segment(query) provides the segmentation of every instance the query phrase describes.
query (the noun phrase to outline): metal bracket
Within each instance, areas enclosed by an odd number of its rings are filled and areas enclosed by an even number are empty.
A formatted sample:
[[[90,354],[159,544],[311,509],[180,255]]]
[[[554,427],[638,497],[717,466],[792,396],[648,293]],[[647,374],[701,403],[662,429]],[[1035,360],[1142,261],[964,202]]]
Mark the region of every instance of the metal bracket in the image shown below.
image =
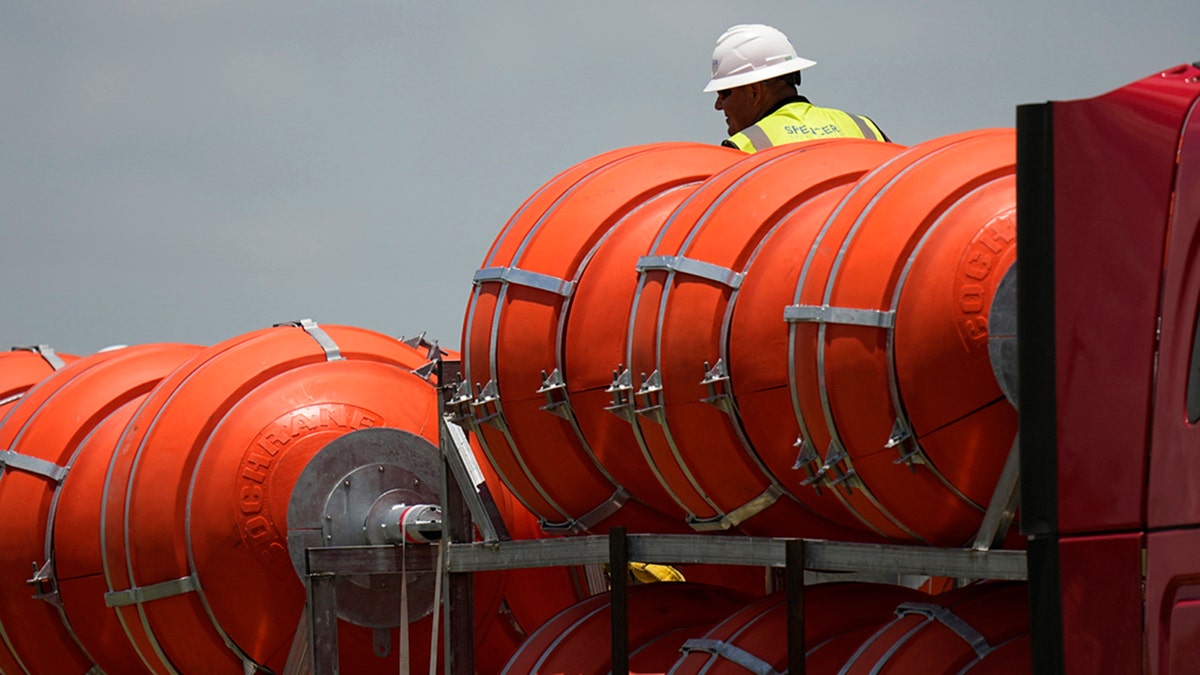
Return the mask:
[[[739,288],[743,279],[744,275],[726,267],[705,261],[679,256],[642,256],[636,264],[636,272],[641,273],[649,271],[663,271],[674,272],[713,281],[733,289]]]
[[[111,591],[104,594],[105,605],[110,608],[127,606],[179,595],[198,590],[198,583],[194,575],[145,586],[119,591]]]
[[[451,421],[467,428],[472,431],[479,431],[471,406],[473,399],[471,388],[467,382],[460,381],[453,394],[445,403],[446,409],[451,416]]]
[[[822,460],[815,447],[810,441],[800,436],[792,446],[801,448],[793,466],[793,470],[803,470],[807,477],[800,481],[800,485],[813,487],[816,492],[820,494],[822,478],[820,468]]]
[[[499,400],[498,387],[495,380],[489,380],[478,392],[477,396],[470,403],[476,423],[481,424],[487,424],[502,430],[507,429],[503,416],[497,404]]]
[[[288,326],[301,328],[311,337],[315,340],[325,353],[327,361],[341,360],[345,357],[341,355],[339,345],[315,322],[309,318],[305,318],[298,321],[276,323],[272,327],[283,327]]]
[[[463,430],[454,422],[443,417],[441,421],[442,453],[450,469],[485,543],[489,543],[510,539],[509,535],[477,461]]]
[[[488,282],[496,282],[517,285],[549,292],[566,297],[571,295],[575,283],[554,276],[512,267],[494,267],[477,270],[472,281],[476,285]]]
[[[565,382],[559,369],[555,367],[548,376],[545,370],[540,371],[544,382],[536,392],[544,395],[546,399],[546,405],[540,407],[540,409],[567,420],[573,419],[573,413],[570,402],[567,398]]]
[[[623,487],[618,486],[610,497],[579,518],[562,523],[550,523],[543,520],[541,524],[542,529],[548,533],[554,533],[559,534],[568,532],[578,534],[588,532],[598,524],[613,515],[628,501],[631,496]]]
[[[830,441],[825,460],[815,478],[823,478],[832,487],[845,484],[847,491],[851,491],[856,487],[861,487],[862,483],[855,470],[849,466],[849,457],[844,447],[835,439]],[[830,471],[834,474],[831,478]]]
[[[637,414],[647,417],[660,424],[665,424],[665,414],[661,397],[662,387],[660,372],[656,369],[648,377],[642,372],[642,385],[634,394],[635,405],[634,410]]]
[[[700,519],[690,516],[686,519],[689,526],[697,532],[705,532],[727,530],[738,525],[772,505],[784,494],[784,490],[776,483],[772,482],[764,492],[730,512],[706,519]]]
[[[970,645],[978,657],[982,658],[994,649],[979,631],[953,612],[950,608],[928,603],[909,602],[900,604],[896,610],[896,616],[901,617],[906,615],[915,614],[926,617],[927,620],[940,622]]]
[[[1010,528],[1019,502],[1019,478],[1020,474],[1019,447],[1019,437],[1015,439],[1000,475],[972,547],[975,551],[985,551],[1002,543]]]
[[[39,568],[36,562],[32,564],[34,572],[33,577],[25,582],[34,588],[34,599],[42,600],[58,608],[62,608],[61,598],[57,588],[52,559],[47,561]]]
[[[688,639],[679,650],[685,655],[691,652],[705,652],[724,659],[733,663],[756,675],[784,675],[774,669],[771,664],[757,656],[730,643],[721,640],[707,639]]]
[[[729,375],[722,359],[718,358],[715,364],[710,368],[709,362],[704,361],[705,376],[700,383],[707,388],[709,395],[701,400],[731,415],[735,412],[729,386]]]
[[[11,347],[10,351],[28,351],[39,355],[56,371],[61,369],[66,366],[65,361],[57,354],[53,348],[48,345],[42,344],[32,345],[15,346]]]
[[[902,417],[898,417],[895,421],[889,438],[884,447],[888,449],[899,447],[899,457],[893,463],[898,464],[906,464],[915,474],[915,464],[927,465],[928,461],[923,450],[916,441],[914,435],[906,422]]]
[[[820,323],[850,325],[891,329],[894,325],[895,316],[893,311],[886,311],[866,309],[835,307],[827,305],[791,305],[784,308],[784,321],[791,323]]]
[[[57,483],[61,483],[69,473],[70,467],[57,465],[52,462],[27,455],[21,454],[11,450],[1,450],[0,455],[0,466],[5,470],[19,470],[48,478]]]
[[[633,425],[636,420],[633,409],[634,402],[633,398],[632,375],[629,369],[625,369],[619,364],[617,369],[613,371],[613,380],[611,384],[606,390],[612,397],[612,404],[604,408]]]

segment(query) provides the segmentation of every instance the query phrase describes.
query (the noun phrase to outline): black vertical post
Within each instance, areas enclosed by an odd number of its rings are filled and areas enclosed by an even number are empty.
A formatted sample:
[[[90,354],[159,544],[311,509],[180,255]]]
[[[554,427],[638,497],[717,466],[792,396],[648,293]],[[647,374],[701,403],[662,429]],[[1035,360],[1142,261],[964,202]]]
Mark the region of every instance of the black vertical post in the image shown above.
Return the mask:
[[[309,574],[307,578],[308,592],[308,616],[312,655],[312,675],[339,675],[336,599],[334,577],[330,574]]]
[[[445,674],[450,675],[475,675],[474,649],[475,643],[474,626],[473,577],[470,572],[462,573],[450,573],[446,575],[446,601],[444,607],[445,645]],[[442,474],[443,539],[447,547],[461,543],[471,543],[475,537],[470,513],[458,484],[447,461],[443,457]],[[438,382],[442,390],[439,394],[439,414],[445,414],[444,400],[446,391],[452,391],[452,385],[445,380],[447,365],[439,359],[438,368]],[[443,437],[440,441],[443,452],[454,443],[451,439]]]
[[[612,662],[611,675],[629,675],[628,605],[628,544],[625,527],[613,527],[609,533],[609,549],[611,628]]]
[[[788,675],[804,675],[806,658],[805,622],[804,545],[803,538],[785,541],[785,578],[787,643],[788,655]]]

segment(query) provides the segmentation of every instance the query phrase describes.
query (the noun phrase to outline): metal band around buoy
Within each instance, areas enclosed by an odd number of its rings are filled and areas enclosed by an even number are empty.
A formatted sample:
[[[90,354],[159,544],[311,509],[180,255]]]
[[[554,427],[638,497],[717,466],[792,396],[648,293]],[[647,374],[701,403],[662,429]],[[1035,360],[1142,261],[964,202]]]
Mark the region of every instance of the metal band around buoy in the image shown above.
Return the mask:
[[[930,603],[907,602],[899,605],[896,610],[897,616],[916,614],[923,616],[929,621],[937,621],[945,626],[966,642],[980,659],[994,649],[980,632],[956,614],[950,608]]]
[[[744,275],[729,268],[701,260],[679,256],[644,256],[639,258],[635,268],[638,273],[650,271],[669,271],[696,277],[719,283],[733,289],[739,288],[743,279]]]
[[[517,285],[546,291],[566,297],[570,296],[574,287],[574,283],[554,276],[512,267],[492,267],[476,270],[473,281],[476,285],[487,282],[496,282]]]
[[[618,486],[609,498],[592,509],[582,516],[563,523],[551,523],[544,520],[540,523],[543,530],[549,533],[569,532],[576,533],[588,532],[599,523],[615,514],[632,496],[622,486]]]
[[[679,650],[686,655],[692,652],[706,652],[731,662],[756,675],[783,675],[775,670],[772,665],[758,656],[725,641],[709,639],[688,639]]]
[[[301,328],[311,337],[315,340],[325,353],[327,361],[341,360],[345,357],[341,355],[339,346],[316,322],[308,318],[297,321],[278,323],[272,327],[292,326]]]
[[[39,345],[13,346],[10,351],[28,351],[39,355],[56,371],[61,369],[66,366],[65,360],[59,357],[53,348],[44,344]]]
[[[699,519],[689,516],[687,522],[693,529],[700,532],[709,531],[726,530],[736,526],[764,510],[773,504],[785,493],[782,487],[773,480],[764,492],[737,508],[724,514],[705,519]]]
[[[818,323],[862,326],[889,329],[893,328],[895,319],[895,311],[887,311],[830,306],[826,305],[790,305],[784,309],[784,321],[791,323]]]
[[[121,591],[111,591],[104,594],[105,605],[111,608],[127,606],[180,595],[198,590],[199,586],[194,575],[181,578]]]
[[[49,461],[3,449],[0,453],[0,466],[6,470],[13,469],[49,478],[58,483],[62,483],[69,471],[69,467],[61,466]]]

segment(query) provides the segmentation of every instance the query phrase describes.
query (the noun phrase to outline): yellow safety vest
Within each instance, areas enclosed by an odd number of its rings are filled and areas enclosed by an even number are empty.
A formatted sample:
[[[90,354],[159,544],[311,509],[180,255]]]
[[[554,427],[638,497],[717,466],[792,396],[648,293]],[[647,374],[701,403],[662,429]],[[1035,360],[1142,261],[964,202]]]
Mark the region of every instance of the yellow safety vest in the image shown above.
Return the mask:
[[[785,104],[754,125],[730,137],[726,142],[746,152],[754,152],[777,145],[836,137],[863,138],[872,140],[887,141],[886,137],[872,121],[864,116],[851,114],[837,109],[817,107],[806,101],[798,101]]]

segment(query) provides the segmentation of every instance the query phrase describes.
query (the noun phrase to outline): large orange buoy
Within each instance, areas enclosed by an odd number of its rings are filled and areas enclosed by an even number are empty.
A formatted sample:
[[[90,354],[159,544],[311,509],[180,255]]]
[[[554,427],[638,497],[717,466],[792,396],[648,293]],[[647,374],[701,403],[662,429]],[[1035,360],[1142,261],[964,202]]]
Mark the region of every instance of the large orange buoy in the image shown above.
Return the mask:
[[[617,477],[643,461],[627,451],[616,473],[599,461],[589,439],[582,438],[563,380],[565,349],[562,338],[573,289],[596,246],[623,223],[640,232],[657,224],[630,215],[661,198],[674,205],[685,187],[695,185],[744,156],[730,149],[689,143],[662,143],[614,151],[583,163],[553,179],[526,202],[509,221],[493,245],[477,274],[464,325],[464,374],[468,390],[461,397],[464,421],[475,427],[493,467],[522,502],[541,518],[546,529],[558,531],[601,531],[612,525],[624,525],[635,531],[671,528],[670,523],[646,504],[669,505],[653,481],[642,480],[635,486],[624,485]],[[583,385],[593,390],[611,382],[610,376],[597,385]],[[639,500],[631,488],[647,493]]]
[[[746,379],[748,393],[764,389],[763,378],[782,375],[782,368],[755,376],[762,359],[740,353],[736,362],[727,348],[733,338],[730,319],[744,280],[761,278],[777,283],[777,272],[760,268],[756,259],[765,239],[777,231],[800,225],[796,214],[822,219],[863,174],[902,152],[903,146],[844,139],[785,146],[754,154],[706,182],[671,217],[637,267],[639,275],[625,361],[637,379],[632,397],[640,434],[668,489],[688,510],[690,522],[698,529],[726,529],[737,525],[750,534],[836,538],[855,536],[847,530],[833,527],[832,522],[864,528],[843,508],[841,517],[829,516],[840,508],[833,494],[791,489],[775,478],[740,422],[743,411],[756,421],[765,419],[760,400],[737,406],[734,395],[742,386],[730,378],[734,368]],[[771,423],[771,434],[757,434],[767,449],[778,451],[780,438],[794,459],[792,441]],[[781,310],[757,316],[759,322],[781,325]],[[824,500],[826,520],[817,519],[809,509]]]
[[[362,329],[301,323],[248,333],[200,352],[154,389],[126,429],[108,471],[102,502],[101,545],[107,604],[115,606],[123,631],[151,672],[241,672],[250,664],[282,672],[301,616],[305,594],[297,573],[306,545],[364,543],[364,526],[404,505],[424,505],[426,512],[440,503],[437,391],[426,379],[429,356],[392,338]],[[377,586],[348,580],[337,588],[340,663],[344,672],[389,672],[397,668],[400,614],[400,585]],[[408,580],[410,617],[413,621],[409,657],[416,665],[428,662],[433,579],[424,575]],[[501,600],[488,586],[503,581],[503,573],[478,577],[481,599]],[[501,612],[481,602],[479,612],[490,619]],[[516,644],[512,636],[493,631],[492,637]]]
[[[1017,415],[996,384],[987,353],[987,313],[1002,275],[1015,259],[1015,133],[1004,129],[963,133],[915,146],[862,179],[837,207],[806,256],[787,317],[792,322],[791,383],[805,448],[798,461],[879,532],[893,538],[960,546],[976,530],[1015,433]]]
[[[0,448],[4,449],[5,468],[0,479],[0,612],[5,647],[0,650],[0,668],[5,672],[57,673],[89,671],[97,658],[112,657],[105,671],[138,673],[140,668],[130,646],[111,639],[117,624],[111,611],[104,608],[102,583],[97,584],[98,566],[84,574],[73,565],[78,550],[95,559],[98,537],[95,517],[81,521],[78,506],[90,500],[97,503],[107,462],[114,446],[102,447],[95,463],[90,451],[97,441],[111,440],[137,404],[153,386],[200,349],[184,345],[149,345],[105,351],[76,361],[57,371],[27,393],[0,423]],[[91,586],[90,602],[101,614],[92,616],[70,611],[65,602],[80,586]],[[105,635],[109,641],[88,638]]]
[[[806,672],[814,675],[827,672],[836,673],[838,666],[848,658],[858,644],[890,619],[896,606],[904,602],[918,602],[926,597],[922,592],[898,586],[868,583],[828,583],[806,587],[804,600],[806,659]],[[673,675],[739,675],[746,672],[785,672],[788,665],[787,614],[786,593],[779,591],[752,603],[715,626],[704,635],[687,640],[682,647],[683,654],[669,671]],[[837,663],[832,670],[816,667],[825,663]]]
[[[680,647],[687,638],[700,635],[745,604],[746,598],[728,589],[685,582],[662,582],[630,587],[628,591],[628,630],[630,654],[630,672],[647,673],[664,673],[675,660]],[[532,675],[538,673],[561,673],[605,675],[611,671],[611,611],[609,594],[600,594],[587,599],[563,611],[541,627],[525,642],[501,672],[505,675]]]
[[[898,606],[893,620],[883,626],[859,646],[839,672],[846,674],[925,675],[929,673],[1031,673],[1028,647],[1029,623],[1028,586],[1021,583],[986,583],[931,597],[926,601],[905,603]]]

